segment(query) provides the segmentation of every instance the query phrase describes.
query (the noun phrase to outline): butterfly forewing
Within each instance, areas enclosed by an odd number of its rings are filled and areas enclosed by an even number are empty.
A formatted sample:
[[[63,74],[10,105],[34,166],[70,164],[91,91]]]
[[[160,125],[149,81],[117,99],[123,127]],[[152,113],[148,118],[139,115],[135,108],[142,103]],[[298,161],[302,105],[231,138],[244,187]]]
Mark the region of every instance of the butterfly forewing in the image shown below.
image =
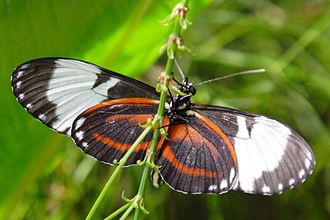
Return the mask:
[[[165,141],[159,153],[159,159],[157,163],[160,167],[160,172],[165,182],[174,189],[181,192],[193,194],[208,193],[214,193],[218,194],[226,192],[231,189],[236,179],[237,161],[235,152],[232,144],[229,138],[216,125],[206,118],[194,111],[189,118],[189,123],[185,123],[174,125],[169,127],[168,136],[169,140]]]
[[[78,60],[62,58],[44,58],[29,61],[17,67],[14,72],[12,78],[12,84],[13,90],[17,99],[28,112],[48,126],[57,131],[65,134],[70,135],[72,123],[78,115],[88,108],[98,104],[106,100],[135,97],[157,98],[158,96],[153,87],[133,79],[105,69],[89,63]]]
[[[114,161],[119,161],[144,130],[140,125],[146,124],[148,119],[152,119],[157,110],[159,100],[149,99],[132,98],[130,99],[121,99],[104,102],[98,105],[92,107],[81,114],[73,123],[72,136],[77,145],[86,153],[103,162],[111,164],[115,164]],[[153,133],[150,131],[144,139],[129,158],[125,165],[127,166],[135,163],[139,160],[141,161],[145,159],[146,152],[150,146]]]
[[[287,126],[273,119],[258,115],[240,111],[216,106],[195,106],[196,110],[208,118],[224,131],[230,138],[234,146],[237,157],[238,165],[238,180],[234,188],[249,193],[258,193],[266,195],[279,194],[284,190],[292,187],[304,181],[312,172],[315,165],[315,159],[312,151],[309,146],[303,138]]]

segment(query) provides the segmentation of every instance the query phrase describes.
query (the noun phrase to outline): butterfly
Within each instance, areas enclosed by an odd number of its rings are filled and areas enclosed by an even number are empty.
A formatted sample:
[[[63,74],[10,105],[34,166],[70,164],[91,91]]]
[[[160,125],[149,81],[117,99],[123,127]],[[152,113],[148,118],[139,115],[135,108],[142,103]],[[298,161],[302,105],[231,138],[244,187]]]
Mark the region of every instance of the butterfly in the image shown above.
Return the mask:
[[[168,139],[161,137],[157,145],[156,160],[162,180],[176,191],[192,194],[221,194],[233,189],[247,193],[269,195],[278,194],[302,182],[311,174],[316,163],[313,152],[305,140],[288,126],[276,120],[260,115],[218,106],[194,104],[189,101],[196,91],[194,85],[186,79],[178,87],[185,95],[170,96],[166,103],[166,113],[164,119],[164,128],[167,132]],[[144,124],[156,114],[159,102],[159,95],[153,87],[131,78],[84,61],[65,58],[40,58],[23,63],[14,70],[12,77],[12,88],[17,100],[30,114],[49,127],[58,132],[72,137],[78,147],[87,154],[105,163],[113,165],[120,160],[143,130],[139,125]],[[152,133],[151,131],[135,150],[124,166],[129,166],[143,160],[151,143]]]

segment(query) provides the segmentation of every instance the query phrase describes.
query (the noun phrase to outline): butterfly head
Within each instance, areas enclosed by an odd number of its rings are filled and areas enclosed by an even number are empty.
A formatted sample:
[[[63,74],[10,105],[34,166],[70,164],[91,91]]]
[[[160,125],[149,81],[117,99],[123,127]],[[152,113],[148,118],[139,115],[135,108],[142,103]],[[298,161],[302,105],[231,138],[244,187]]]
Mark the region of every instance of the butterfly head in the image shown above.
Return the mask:
[[[194,84],[190,82],[189,81],[187,77],[185,77],[183,81],[183,82],[178,85],[178,89],[183,93],[190,97],[196,94],[196,89]]]

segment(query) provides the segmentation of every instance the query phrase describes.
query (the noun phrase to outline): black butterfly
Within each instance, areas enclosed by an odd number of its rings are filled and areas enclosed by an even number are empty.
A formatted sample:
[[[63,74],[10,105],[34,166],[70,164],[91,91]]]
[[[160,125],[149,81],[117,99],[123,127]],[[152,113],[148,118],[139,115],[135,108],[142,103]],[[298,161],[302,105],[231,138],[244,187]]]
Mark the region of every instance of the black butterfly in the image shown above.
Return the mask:
[[[249,193],[258,193],[266,195],[279,194],[285,190],[303,182],[312,172],[315,165],[314,154],[304,139],[289,127],[275,120],[263,116],[237,110],[215,106],[191,104],[190,99],[195,92],[194,85],[185,80],[179,87],[186,95],[169,98],[166,105],[167,110],[164,118],[169,139],[160,138],[157,148],[156,162],[160,167],[160,174],[162,178],[169,186],[178,191],[191,194],[208,193],[220,194],[232,189],[239,190]],[[105,163],[114,164],[114,160],[119,161],[135,140],[144,131],[138,124],[143,124],[156,114],[159,101],[159,95],[153,87],[136,80],[83,61],[64,58],[44,58],[29,61],[17,67],[12,75],[12,85],[16,98],[26,110],[43,123],[58,132],[72,137],[76,143],[84,152]],[[143,160],[150,145],[152,132],[145,137],[125,165],[135,164],[139,160]]]

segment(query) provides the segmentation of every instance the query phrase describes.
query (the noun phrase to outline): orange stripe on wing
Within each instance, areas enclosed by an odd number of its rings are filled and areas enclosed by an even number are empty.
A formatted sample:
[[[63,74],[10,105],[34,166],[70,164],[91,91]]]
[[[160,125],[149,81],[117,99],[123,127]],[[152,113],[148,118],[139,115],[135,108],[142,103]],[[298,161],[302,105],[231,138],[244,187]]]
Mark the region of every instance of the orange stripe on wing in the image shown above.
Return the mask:
[[[172,166],[181,172],[188,175],[195,176],[204,176],[212,178],[217,176],[217,173],[205,170],[206,169],[192,168],[187,167],[177,159],[168,143],[164,148],[162,155],[166,160],[170,162]]]
[[[126,120],[129,123],[137,123],[142,125],[146,123],[149,118],[152,119],[153,119],[153,115],[151,114],[116,114],[118,115],[113,115],[109,117],[108,116],[106,120],[108,123],[120,121],[122,120]]]
[[[81,114],[87,114],[93,111],[103,107],[105,106],[117,104],[135,104],[144,106],[148,106],[151,104],[158,104],[159,102],[159,100],[155,99],[137,98],[125,98],[121,99],[116,99],[104,102],[94,106],[88,109]]]
[[[183,141],[182,140],[183,137],[184,139],[184,136],[177,136],[178,133],[184,131],[182,130],[186,130],[186,132],[189,136],[189,137],[193,144],[194,143],[201,143],[208,148],[214,158],[215,161],[218,156],[219,158],[219,153],[215,145],[208,140],[197,131],[193,128],[189,126],[183,125],[177,125],[173,131],[171,131],[176,133],[176,134],[171,140]]]
[[[219,135],[221,136],[221,137],[225,142],[229,149],[234,162],[235,166],[237,166],[237,159],[235,150],[232,143],[226,134],[224,134],[222,130],[211,121],[207,118],[197,112],[194,111],[195,116],[204,122],[205,126],[206,125],[215,132]]]
[[[117,150],[125,152],[126,151],[130,148],[133,143],[131,144],[124,144],[116,141],[108,137],[102,135],[102,134],[94,132],[92,135],[96,140],[101,142],[111,148],[115,148]],[[150,141],[148,142],[141,142],[138,147],[133,151],[137,152],[143,150],[147,150],[149,147],[151,143]]]

